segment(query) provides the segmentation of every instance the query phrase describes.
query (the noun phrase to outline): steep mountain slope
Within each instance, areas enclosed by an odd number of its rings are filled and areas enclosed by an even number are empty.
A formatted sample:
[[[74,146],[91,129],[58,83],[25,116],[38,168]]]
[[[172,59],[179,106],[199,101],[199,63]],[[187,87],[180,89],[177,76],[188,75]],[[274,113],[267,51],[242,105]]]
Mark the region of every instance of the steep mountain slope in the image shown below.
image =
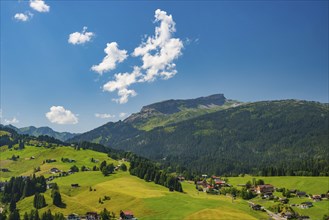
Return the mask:
[[[293,170],[307,170],[314,175],[321,171],[329,172],[329,165],[327,160],[328,152],[328,136],[329,132],[328,125],[328,105],[314,102],[290,100],[283,101],[272,101],[252,103],[208,114],[177,123],[154,129],[111,146],[118,149],[129,150],[152,159],[163,160],[173,164],[191,168],[194,172],[225,173],[248,173],[261,170],[268,167],[287,168],[284,173]]]
[[[77,135],[77,134],[66,132],[57,132],[52,129],[48,127],[39,127],[39,128],[32,126],[20,128],[18,128],[12,125],[10,125],[6,126],[14,130],[18,133],[21,134],[25,134],[38,137],[39,136],[43,135],[47,135],[51,137],[53,137],[62,141],[65,141]]]
[[[143,107],[140,112],[132,115],[125,120],[115,123],[111,122],[93,130],[70,139],[71,142],[91,141],[118,149],[131,151],[151,159],[162,160],[174,166],[180,166],[187,167],[195,172],[226,173],[256,173],[262,171],[270,174],[286,174],[313,175],[317,175],[321,172],[329,172],[329,164],[325,158],[328,154],[328,118],[329,112],[328,104],[295,100],[267,101],[252,103],[241,103],[226,99],[223,95],[219,94],[207,97],[189,100],[170,100],[153,104]],[[301,171],[306,173],[295,173]]]
[[[201,97],[196,99],[182,100],[169,100],[149,105],[142,108],[140,112],[133,114],[123,121],[115,122],[110,122],[93,130],[74,137],[68,140],[70,142],[93,141],[92,142],[103,144],[109,146],[115,145],[123,141],[142,134],[146,131],[149,131],[157,127],[175,123],[220,110],[239,105],[241,102],[226,99],[223,94],[217,94],[206,97]]]

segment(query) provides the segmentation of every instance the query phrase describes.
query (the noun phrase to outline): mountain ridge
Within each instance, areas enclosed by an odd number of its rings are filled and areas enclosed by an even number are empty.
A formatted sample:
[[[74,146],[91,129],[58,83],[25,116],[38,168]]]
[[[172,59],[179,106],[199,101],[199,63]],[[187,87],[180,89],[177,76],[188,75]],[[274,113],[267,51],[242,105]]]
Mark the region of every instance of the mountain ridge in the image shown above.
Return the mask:
[[[10,124],[11,125],[2,125],[2,126],[10,128],[14,130],[18,133],[21,134],[25,134],[38,137],[39,136],[43,135],[47,135],[51,137],[55,138],[62,141],[67,141],[67,140],[72,138],[77,135],[79,135],[77,133],[63,132],[59,132],[55,131],[51,128],[46,126],[39,127],[31,126],[26,127],[18,128]]]

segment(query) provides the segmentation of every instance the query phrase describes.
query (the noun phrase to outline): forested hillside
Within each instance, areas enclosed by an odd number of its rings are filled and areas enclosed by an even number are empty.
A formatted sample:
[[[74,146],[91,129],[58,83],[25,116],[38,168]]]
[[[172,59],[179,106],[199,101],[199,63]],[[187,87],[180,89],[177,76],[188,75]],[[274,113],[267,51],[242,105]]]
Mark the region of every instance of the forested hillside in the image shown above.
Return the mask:
[[[155,129],[113,146],[119,149],[130,150],[146,157],[158,160],[162,160],[172,164],[187,167],[196,172],[204,172],[222,174],[228,174],[251,173],[267,175],[328,175],[329,164],[327,159],[328,153],[328,106],[320,103],[301,101],[287,100],[285,101],[277,101],[253,103],[212,113],[193,119]]]
[[[328,155],[328,105],[314,102],[290,100],[282,101],[268,101],[245,104],[231,108],[223,109],[175,123],[170,123],[160,127],[156,127],[149,131],[138,130],[132,123],[122,122],[108,124],[77,137],[82,139],[101,143],[116,149],[129,150],[146,157],[168,163],[176,168],[177,166],[186,167],[197,173],[204,172],[233,175],[241,173],[249,173],[267,175],[328,175],[329,164],[326,159]]]

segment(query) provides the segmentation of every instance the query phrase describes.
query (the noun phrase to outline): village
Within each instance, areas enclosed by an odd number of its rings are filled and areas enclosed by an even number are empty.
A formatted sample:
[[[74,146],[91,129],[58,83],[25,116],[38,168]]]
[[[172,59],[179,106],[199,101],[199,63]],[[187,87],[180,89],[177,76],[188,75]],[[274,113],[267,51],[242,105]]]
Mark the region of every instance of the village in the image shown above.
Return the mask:
[[[298,211],[294,211],[293,207],[300,209],[308,209],[313,207],[313,203],[329,199],[329,191],[320,195],[313,195],[303,191],[299,191],[298,189],[288,189],[276,187],[270,184],[265,184],[263,180],[253,181],[253,184],[249,181],[245,184],[237,184],[237,188],[228,183],[228,179],[213,175],[209,179],[206,174],[203,174],[201,179],[194,182],[197,191],[215,195],[224,195],[232,198],[232,202],[239,196],[248,201],[250,208],[255,211],[263,211],[268,213],[271,218],[278,219],[310,219],[309,216],[298,215]],[[255,201],[270,201],[277,202],[276,205],[270,208],[266,208]],[[292,197],[301,199],[300,204],[289,204],[289,198],[294,198]],[[180,181],[184,181],[185,177],[179,176]]]

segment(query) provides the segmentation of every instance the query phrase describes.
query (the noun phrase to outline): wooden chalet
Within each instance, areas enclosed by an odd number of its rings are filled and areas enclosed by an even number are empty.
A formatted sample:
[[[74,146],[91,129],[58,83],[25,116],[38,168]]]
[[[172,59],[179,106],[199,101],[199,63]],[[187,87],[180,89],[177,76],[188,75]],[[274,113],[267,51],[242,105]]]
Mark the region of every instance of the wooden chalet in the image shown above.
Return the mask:
[[[270,184],[266,184],[264,185],[258,185],[256,188],[256,192],[259,194],[272,194],[274,191],[274,186]]]
[[[101,219],[100,215],[97,214],[97,212],[87,212],[86,215],[86,220],[100,220]]]
[[[123,211],[121,209],[120,214],[120,219],[125,220],[137,220],[137,218],[135,218],[133,212],[129,210]]]

